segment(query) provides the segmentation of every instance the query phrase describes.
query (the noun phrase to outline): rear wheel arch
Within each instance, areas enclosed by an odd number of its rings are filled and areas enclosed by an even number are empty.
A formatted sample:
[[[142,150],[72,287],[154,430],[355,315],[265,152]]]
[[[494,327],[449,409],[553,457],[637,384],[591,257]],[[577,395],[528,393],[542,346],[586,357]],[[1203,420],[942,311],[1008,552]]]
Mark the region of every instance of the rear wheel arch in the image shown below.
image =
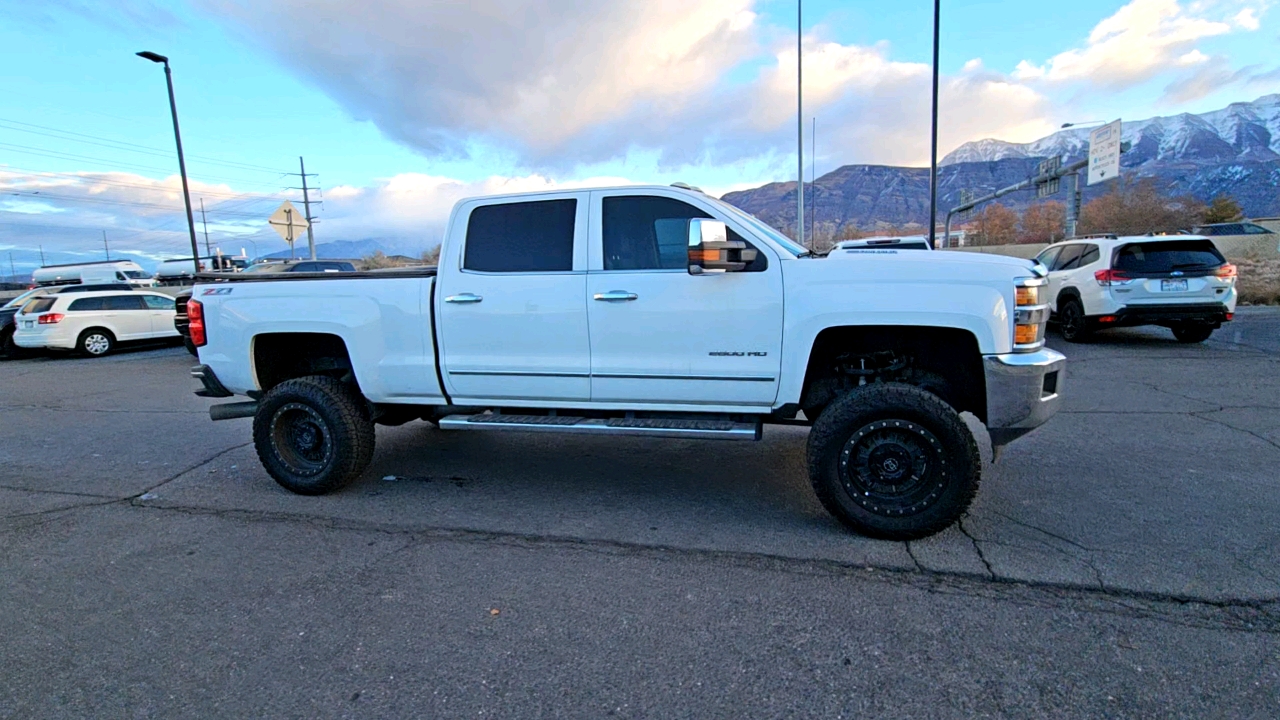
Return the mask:
[[[263,333],[253,337],[250,350],[252,371],[259,389],[263,393],[288,380],[311,376],[327,376],[358,387],[353,365],[345,340],[339,335],[328,333],[307,333],[288,332],[284,333]]]
[[[81,331],[77,337],[76,346],[76,350],[83,352],[92,356],[101,356],[110,352],[118,343],[118,336],[109,328],[101,326],[93,326]],[[100,335],[105,336],[107,343],[106,348],[100,351],[95,351],[86,346],[86,342],[94,335]]]
[[[903,382],[929,391],[942,398],[958,412],[969,412],[986,422],[986,392],[982,356],[977,338],[971,331],[957,328],[918,326],[835,326],[824,329],[816,336],[810,349],[799,404],[811,420],[839,394],[864,384],[876,382]],[[890,353],[907,362],[905,366],[869,375],[849,375],[847,364],[852,358],[861,364],[864,356],[871,366],[886,359],[883,353]]]

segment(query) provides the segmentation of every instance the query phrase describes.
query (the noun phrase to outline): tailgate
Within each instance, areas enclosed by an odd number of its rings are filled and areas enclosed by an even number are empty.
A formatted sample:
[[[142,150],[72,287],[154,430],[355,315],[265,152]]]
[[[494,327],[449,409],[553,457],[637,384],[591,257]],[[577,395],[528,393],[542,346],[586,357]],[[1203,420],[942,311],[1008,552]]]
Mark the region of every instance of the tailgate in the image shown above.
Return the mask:
[[[1216,274],[1227,262],[1209,239],[1186,239],[1182,240],[1155,240],[1130,243],[1117,248],[1111,266],[1129,280],[1122,283],[1113,283],[1109,289],[1116,302],[1128,304],[1201,304],[1225,301],[1225,290],[1231,286],[1233,278],[1220,278]]]

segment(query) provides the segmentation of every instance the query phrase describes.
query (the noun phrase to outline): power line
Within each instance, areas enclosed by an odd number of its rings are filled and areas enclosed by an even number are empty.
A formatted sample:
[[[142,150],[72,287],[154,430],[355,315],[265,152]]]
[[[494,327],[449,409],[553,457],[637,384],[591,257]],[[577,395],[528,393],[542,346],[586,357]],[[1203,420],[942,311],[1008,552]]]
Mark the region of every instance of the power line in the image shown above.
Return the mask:
[[[50,198],[66,201],[139,207],[179,212],[182,208],[154,203],[134,201],[112,200],[101,198],[89,198],[55,194],[38,191],[16,191],[9,188],[2,191],[8,194],[32,197],[41,199]],[[249,217],[260,217],[255,213],[228,211],[223,210],[220,214]]]
[[[86,184],[96,185],[100,184],[109,186],[168,192],[168,189],[158,185],[145,185],[134,183],[128,183],[115,181],[84,174],[68,173],[62,173],[50,171],[37,171],[7,166],[5,170],[0,168],[0,172],[8,171],[41,177],[48,176],[63,177],[82,181]],[[222,197],[230,199],[238,199],[253,193],[223,193],[212,191],[202,191],[202,195]],[[0,178],[0,182],[13,181]],[[22,181],[26,178],[17,178]]]
[[[123,141],[8,119],[0,117],[0,126],[11,130],[106,147],[119,150],[172,158],[172,152],[164,149]],[[282,173],[279,169],[234,161],[222,160],[205,156],[192,154],[188,156],[212,164],[218,164],[240,169],[277,174]],[[13,125],[24,127],[9,127]]]
[[[88,156],[8,143],[0,143],[0,147],[16,152],[59,159],[100,163],[110,166],[155,172],[172,173],[172,169],[149,166]],[[259,185],[275,185],[271,182],[246,182],[240,179],[201,174],[187,176],[208,181],[220,181],[250,186]],[[283,177],[290,173],[280,173],[277,177]]]

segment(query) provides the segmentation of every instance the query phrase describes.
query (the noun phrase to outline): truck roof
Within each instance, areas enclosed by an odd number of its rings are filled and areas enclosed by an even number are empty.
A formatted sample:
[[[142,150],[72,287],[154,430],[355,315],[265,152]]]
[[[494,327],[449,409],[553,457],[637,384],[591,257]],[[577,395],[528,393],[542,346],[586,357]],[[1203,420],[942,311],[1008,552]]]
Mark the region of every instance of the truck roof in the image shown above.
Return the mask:
[[[625,184],[585,187],[572,187],[550,188],[539,190],[486,195],[473,196],[462,198],[459,203],[477,200],[500,199],[523,197],[530,197],[571,192],[609,191],[616,190],[648,191],[659,190],[688,195],[692,197],[716,198],[704,192],[690,188],[674,185],[640,184],[633,185]]]

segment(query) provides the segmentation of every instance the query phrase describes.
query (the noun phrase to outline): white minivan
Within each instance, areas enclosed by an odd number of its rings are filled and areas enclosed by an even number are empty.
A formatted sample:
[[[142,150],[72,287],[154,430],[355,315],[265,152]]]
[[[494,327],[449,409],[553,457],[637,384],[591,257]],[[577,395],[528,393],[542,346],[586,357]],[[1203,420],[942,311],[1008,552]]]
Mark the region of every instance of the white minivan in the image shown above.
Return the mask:
[[[28,302],[15,317],[14,343],[20,347],[76,350],[93,357],[106,355],[119,343],[181,337],[174,326],[175,302],[174,297],[154,292],[122,291],[108,291],[52,295],[36,298]]]

